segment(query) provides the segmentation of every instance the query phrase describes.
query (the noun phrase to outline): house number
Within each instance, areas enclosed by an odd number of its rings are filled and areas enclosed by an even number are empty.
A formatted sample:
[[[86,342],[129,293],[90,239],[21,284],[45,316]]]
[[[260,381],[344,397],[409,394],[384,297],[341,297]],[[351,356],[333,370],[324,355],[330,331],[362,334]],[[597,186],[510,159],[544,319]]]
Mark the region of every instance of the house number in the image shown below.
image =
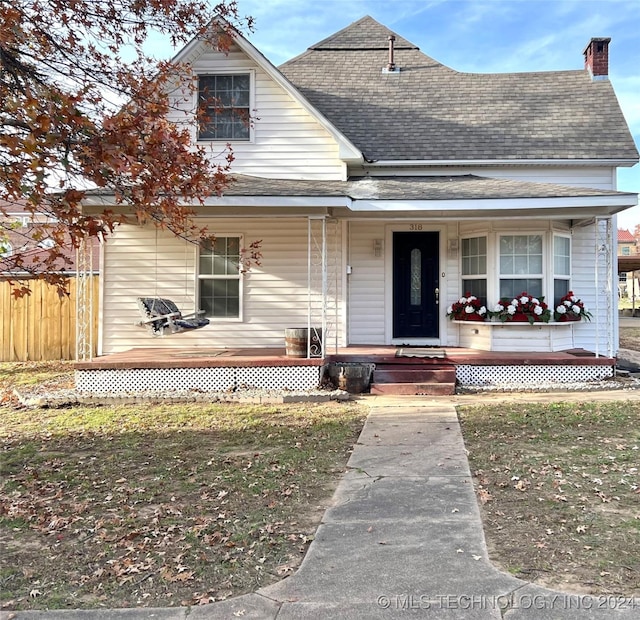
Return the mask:
[[[409,230],[412,231],[422,231],[423,229],[423,225],[421,224],[410,224],[409,226]]]

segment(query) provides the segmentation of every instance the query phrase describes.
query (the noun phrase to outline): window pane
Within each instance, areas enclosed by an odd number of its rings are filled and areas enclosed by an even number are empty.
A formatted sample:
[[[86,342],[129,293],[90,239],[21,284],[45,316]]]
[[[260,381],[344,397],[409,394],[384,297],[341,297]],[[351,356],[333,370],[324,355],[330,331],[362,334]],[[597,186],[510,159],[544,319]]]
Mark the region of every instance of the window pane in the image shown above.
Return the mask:
[[[461,266],[463,275],[484,275],[486,272],[486,237],[462,239],[462,255]]]
[[[486,304],[487,290],[487,283],[486,279],[468,280],[463,279],[462,282],[463,294],[469,293],[475,296],[484,304]]]
[[[416,306],[420,306],[422,301],[421,296],[421,252],[418,248],[411,251],[411,267],[410,265],[411,273],[410,304]]]
[[[523,292],[527,292],[532,295],[538,297],[542,296],[542,279],[500,279],[500,298],[514,298]]]
[[[554,305],[558,305],[562,297],[566,295],[569,291],[569,280],[563,279],[555,279],[554,282]]]
[[[570,239],[567,237],[554,236],[554,273],[557,275],[570,275]]]
[[[500,273],[505,275],[514,274],[522,275],[531,274],[542,274],[542,237],[539,235],[522,235],[508,236],[500,236]]]

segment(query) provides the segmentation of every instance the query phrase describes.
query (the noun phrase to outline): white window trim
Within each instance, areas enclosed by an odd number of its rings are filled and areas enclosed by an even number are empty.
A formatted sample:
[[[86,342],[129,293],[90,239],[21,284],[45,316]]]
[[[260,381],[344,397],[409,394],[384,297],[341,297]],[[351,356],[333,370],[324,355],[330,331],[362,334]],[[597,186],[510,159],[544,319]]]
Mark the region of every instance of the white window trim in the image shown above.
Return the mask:
[[[573,264],[573,244],[571,234],[567,232],[554,230],[555,231],[551,231],[550,252],[550,263],[551,267],[550,282],[550,287],[551,296],[548,298],[552,300],[554,305],[556,303],[555,296],[555,280],[564,280],[568,282],[567,291],[572,290]],[[555,237],[561,237],[569,240],[569,274],[556,274],[555,269]],[[549,304],[550,308],[553,304]]]
[[[200,282],[204,279],[210,280],[219,279],[239,279],[239,313],[237,317],[218,317],[205,315],[213,324],[226,323],[244,323],[244,274],[240,270],[237,276],[225,275],[202,275],[199,273],[200,257],[200,245],[197,245],[195,251],[195,270],[196,282],[195,286],[197,306],[200,309]],[[216,235],[216,238],[223,238],[234,237],[239,239],[240,252],[242,252],[244,236],[242,233],[225,232]]]
[[[255,139],[254,112],[256,108],[255,101],[255,69],[236,69],[234,70],[228,69],[222,70],[214,69],[210,70],[202,70],[197,73],[198,83],[193,94],[193,106],[196,116],[199,109],[199,81],[200,77],[224,75],[249,75],[250,79],[249,108],[250,119],[249,132],[249,140],[209,139],[200,139],[199,134],[199,124],[196,119],[194,126],[195,135],[193,137],[194,142],[199,146],[204,146],[214,144],[224,145],[228,143],[233,144],[255,144]]]

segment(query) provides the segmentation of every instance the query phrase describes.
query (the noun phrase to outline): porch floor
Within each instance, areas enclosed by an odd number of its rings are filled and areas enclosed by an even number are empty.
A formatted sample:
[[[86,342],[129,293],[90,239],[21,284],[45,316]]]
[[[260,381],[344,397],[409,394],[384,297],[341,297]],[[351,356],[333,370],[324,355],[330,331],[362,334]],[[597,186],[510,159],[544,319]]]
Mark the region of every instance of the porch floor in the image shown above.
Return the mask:
[[[369,362],[374,363],[378,360],[394,358],[400,347],[411,351],[411,347],[364,345],[342,348],[326,354],[325,358],[296,358],[287,356],[284,348],[241,349],[185,348],[137,348],[97,357],[90,361],[75,362],[76,370],[163,368],[239,367],[274,366],[320,366],[328,362]],[[492,352],[456,347],[433,347],[444,352],[444,360],[455,365],[487,366],[502,365],[516,366],[547,365],[573,366],[587,364],[591,365],[614,366],[617,359],[604,356],[596,357],[594,353],[580,348],[558,352]]]

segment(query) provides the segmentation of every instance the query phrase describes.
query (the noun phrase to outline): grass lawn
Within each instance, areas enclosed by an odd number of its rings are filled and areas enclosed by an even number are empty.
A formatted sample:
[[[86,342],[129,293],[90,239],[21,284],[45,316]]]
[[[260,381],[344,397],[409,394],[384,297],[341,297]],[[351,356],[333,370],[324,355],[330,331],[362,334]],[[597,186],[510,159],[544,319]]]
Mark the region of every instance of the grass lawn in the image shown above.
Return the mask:
[[[0,441],[0,609],[39,609],[195,605],[249,592],[292,573],[306,551],[361,428],[366,410],[353,404],[249,406],[210,404],[80,407],[61,409],[25,409],[16,407],[9,397],[11,386],[69,380],[69,366],[62,364],[0,364]]]
[[[586,593],[640,596],[640,402],[619,402],[537,404],[533,403],[504,404],[462,408],[460,412],[464,437],[474,478],[491,558],[497,565],[521,578],[559,589]]]

